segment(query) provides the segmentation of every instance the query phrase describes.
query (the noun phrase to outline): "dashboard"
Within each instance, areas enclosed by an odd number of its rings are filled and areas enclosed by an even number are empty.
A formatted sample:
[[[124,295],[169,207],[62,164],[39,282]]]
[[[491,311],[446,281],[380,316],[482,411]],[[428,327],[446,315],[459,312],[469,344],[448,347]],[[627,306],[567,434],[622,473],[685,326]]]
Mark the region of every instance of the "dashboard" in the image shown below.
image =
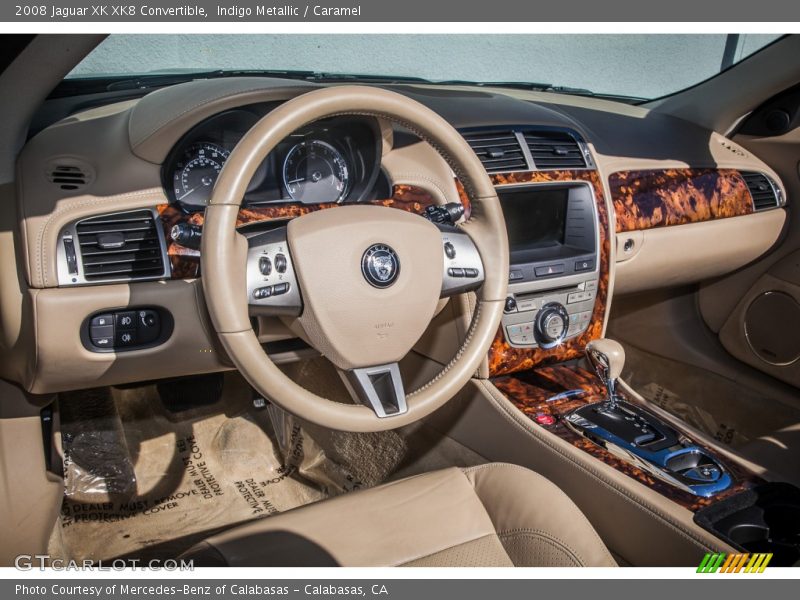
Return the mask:
[[[498,375],[577,356],[588,341],[602,335],[614,294],[683,285],[731,272],[763,255],[779,238],[785,221],[783,186],[775,173],[762,161],[716,133],[642,108],[593,99],[523,91],[437,86],[387,86],[422,103],[446,118],[474,146],[502,200],[512,244],[508,310],[487,358],[486,373]],[[34,318],[36,323],[5,328],[33,337],[21,346],[30,350],[0,361],[0,375],[39,393],[218,371],[231,367],[210,326],[204,305],[199,242],[206,205],[221,170],[239,142],[259,119],[283,102],[319,86],[307,83],[244,77],[171,86],[137,99],[84,110],[41,131],[26,143],[18,163],[19,220],[24,249],[20,272],[31,292],[22,300],[20,318]],[[265,229],[313,211],[358,202],[379,204],[424,215],[427,209],[455,202],[470,207],[450,167],[434,150],[403,129],[376,118],[340,116],[306,126],[284,139],[262,163],[247,189],[237,223],[242,227]],[[421,340],[418,351],[446,365],[469,321],[462,304],[451,299],[435,327]],[[259,341],[292,351],[297,334],[276,318],[257,322]],[[137,326],[104,336],[103,321],[132,317]],[[185,243],[172,237],[175,227],[189,231]],[[749,231],[744,242],[741,235],[743,218]],[[93,339],[107,345],[100,353]]]
[[[315,123],[296,132],[280,143],[260,166],[249,186],[243,201],[244,207],[255,207],[281,203],[315,204],[357,202],[373,197],[380,172],[380,132],[375,119],[352,117],[338,117]],[[205,210],[215,183],[231,152],[250,128],[275,105],[261,104],[223,112],[197,125],[174,146],[162,168],[163,185],[170,199],[188,212]]]

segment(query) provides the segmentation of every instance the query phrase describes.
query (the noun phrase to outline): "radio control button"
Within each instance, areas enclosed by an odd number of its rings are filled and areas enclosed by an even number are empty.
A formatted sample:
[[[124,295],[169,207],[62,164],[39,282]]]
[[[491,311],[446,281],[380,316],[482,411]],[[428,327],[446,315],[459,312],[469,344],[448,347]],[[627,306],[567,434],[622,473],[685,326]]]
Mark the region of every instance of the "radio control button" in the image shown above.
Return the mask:
[[[585,290],[588,291],[593,291],[597,289],[597,280],[590,280],[585,283]]]
[[[447,272],[449,276],[454,277],[464,277],[465,273],[463,268],[457,268],[451,267],[450,269],[449,267]]]

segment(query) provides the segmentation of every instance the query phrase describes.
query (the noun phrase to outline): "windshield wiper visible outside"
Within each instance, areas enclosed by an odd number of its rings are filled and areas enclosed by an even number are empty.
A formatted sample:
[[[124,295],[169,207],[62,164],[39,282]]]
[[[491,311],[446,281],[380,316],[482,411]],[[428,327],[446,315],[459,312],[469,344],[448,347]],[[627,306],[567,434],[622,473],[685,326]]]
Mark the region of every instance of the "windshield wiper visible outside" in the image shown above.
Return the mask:
[[[391,84],[414,84],[486,87],[495,87],[598,97],[631,103],[643,102],[647,99],[619,95],[596,93],[588,89],[554,85],[546,83],[507,81],[490,82],[463,80],[453,80],[435,81],[419,77],[388,75],[333,73],[315,71],[293,70],[238,69],[226,70],[218,69],[171,73],[158,73],[134,75],[103,75],[65,79],[50,93],[50,98],[60,98],[78,95],[141,90],[145,91],[202,79],[241,77],[262,77],[290,79],[314,82],[341,82]]]

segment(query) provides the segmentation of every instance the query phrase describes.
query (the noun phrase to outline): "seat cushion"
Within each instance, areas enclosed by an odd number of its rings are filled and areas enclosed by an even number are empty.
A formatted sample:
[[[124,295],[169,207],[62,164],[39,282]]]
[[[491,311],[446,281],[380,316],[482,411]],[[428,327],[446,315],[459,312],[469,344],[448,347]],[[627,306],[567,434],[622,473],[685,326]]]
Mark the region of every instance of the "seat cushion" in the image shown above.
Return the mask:
[[[181,558],[194,560],[196,565],[271,566],[615,566],[613,559],[588,521],[567,496],[542,476],[516,465],[490,464],[466,469],[449,468],[337,497],[253,522],[215,535],[188,550]]]

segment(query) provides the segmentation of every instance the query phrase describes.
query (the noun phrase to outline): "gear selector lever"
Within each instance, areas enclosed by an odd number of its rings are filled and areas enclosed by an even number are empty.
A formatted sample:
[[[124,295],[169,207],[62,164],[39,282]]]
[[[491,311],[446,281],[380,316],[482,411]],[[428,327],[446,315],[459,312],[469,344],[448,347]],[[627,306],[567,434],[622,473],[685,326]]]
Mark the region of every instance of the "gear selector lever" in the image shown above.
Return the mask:
[[[616,408],[617,403],[616,386],[617,380],[621,374],[625,361],[625,351],[621,344],[613,340],[602,338],[588,343],[586,349],[586,355],[595,372],[603,383],[607,391],[606,401],[610,404],[609,408]]]
[[[618,342],[607,339],[598,339],[587,344],[585,356],[604,387],[604,397],[593,403],[582,406],[565,416],[565,421],[571,429],[617,456],[667,482],[693,494],[701,496],[710,496],[729,487],[731,480],[720,463],[706,450],[695,445],[663,420],[637,405],[623,399],[617,392],[617,382],[624,366],[625,358],[624,348]]]

